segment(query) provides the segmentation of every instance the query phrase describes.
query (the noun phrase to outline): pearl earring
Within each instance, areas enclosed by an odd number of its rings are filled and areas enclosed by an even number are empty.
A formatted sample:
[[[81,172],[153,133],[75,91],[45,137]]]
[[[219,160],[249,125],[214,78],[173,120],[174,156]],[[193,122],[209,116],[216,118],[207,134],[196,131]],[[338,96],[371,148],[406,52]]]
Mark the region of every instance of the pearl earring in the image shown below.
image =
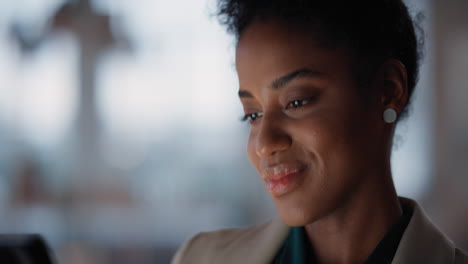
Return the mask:
[[[383,114],[383,118],[385,122],[390,123],[388,124],[395,122],[397,118],[397,114],[395,110],[391,108],[387,108],[384,112]]]

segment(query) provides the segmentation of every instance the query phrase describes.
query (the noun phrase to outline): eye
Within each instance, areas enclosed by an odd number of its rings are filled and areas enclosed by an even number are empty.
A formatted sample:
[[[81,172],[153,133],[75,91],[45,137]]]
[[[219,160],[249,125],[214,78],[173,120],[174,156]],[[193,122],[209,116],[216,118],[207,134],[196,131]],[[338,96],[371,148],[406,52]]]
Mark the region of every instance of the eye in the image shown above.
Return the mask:
[[[299,108],[311,102],[312,100],[312,98],[308,98],[304,99],[294,100],[290,102],[289,102],[287,106],[286,105],[286,109],[295,108]]]
[[[250,121],[250,123],[254,122],[256,120],[260,117],[263,116],[263,113],[259,112],[257,113],[253,113],[245,114],[242,118],[241,120],[244,121]]]

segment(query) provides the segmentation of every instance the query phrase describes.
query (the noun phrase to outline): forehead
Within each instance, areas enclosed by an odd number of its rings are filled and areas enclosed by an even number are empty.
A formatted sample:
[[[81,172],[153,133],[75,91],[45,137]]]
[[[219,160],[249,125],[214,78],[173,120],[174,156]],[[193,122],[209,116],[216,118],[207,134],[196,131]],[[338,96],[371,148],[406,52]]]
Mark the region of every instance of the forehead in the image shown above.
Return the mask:
[[[239,40],[236,51],[236,65],[241,85],[247,85],[264,86],[268,82],[291,71],[302,68],[306,68],[332,75],[346,71],[350,72],[351,67],[350,62],[350,55],[347,49],[340,47],[328,48],[321,45],[322,41],[312,32],[300,29],[290,24],[274,21],[256,21],[249,26],[244,32]]]

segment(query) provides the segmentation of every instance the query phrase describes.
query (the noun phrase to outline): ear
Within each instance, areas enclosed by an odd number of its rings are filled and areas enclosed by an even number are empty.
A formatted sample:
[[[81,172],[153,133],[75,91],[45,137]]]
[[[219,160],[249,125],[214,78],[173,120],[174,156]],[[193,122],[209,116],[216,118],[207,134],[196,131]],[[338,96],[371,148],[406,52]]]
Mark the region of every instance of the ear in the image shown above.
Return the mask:
[[[380,87],[377,87],[380,92],[380,102],[383,110],[390,108],[394,109],[399,115],[407,103],[408,101],[408,84],[407,73],[404,65],[399,61],[395,59],[389,59],[381,65],[377,78],[378,80],[377,82]]]

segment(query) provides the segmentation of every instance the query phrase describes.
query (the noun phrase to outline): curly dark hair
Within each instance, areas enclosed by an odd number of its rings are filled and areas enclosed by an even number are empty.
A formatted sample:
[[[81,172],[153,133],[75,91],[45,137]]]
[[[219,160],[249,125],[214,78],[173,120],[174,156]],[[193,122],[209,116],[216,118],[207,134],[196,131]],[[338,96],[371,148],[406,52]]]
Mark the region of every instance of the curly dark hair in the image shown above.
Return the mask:
[[[417,80],[423,42],[418,40],[415,29],[422,30],[412,19],[406,6],[401,0],[358,0],[354,1],[348,0],[218,0],[218,17],[222,25],[227,26],[228,32],[233,33],[238,41],[246,29],[253,21],[262,20],[280,20],[310,32],[318,34],[321,44],[327,47],[345,46],[350,49],[354,57],[355,68],[360,87],[369,87],[369,82],[382,63],[389,58],[397,59],[405,66],[408,78],[408,87],[409,99],[413,93]],[[407,114],[407,105],[399,117]]]

